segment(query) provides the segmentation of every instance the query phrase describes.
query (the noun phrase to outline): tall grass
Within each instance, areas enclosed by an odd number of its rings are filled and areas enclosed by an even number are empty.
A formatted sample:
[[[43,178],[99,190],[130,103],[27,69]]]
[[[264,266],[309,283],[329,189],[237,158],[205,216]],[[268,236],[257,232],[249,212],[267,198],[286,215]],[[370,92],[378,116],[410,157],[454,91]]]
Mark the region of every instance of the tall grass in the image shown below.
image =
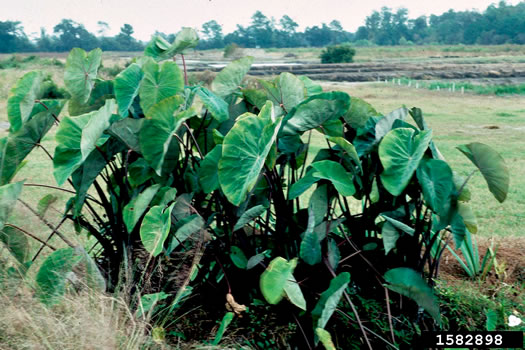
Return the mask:
[[[148,348],[149,339],[146,335],[147,324],[137,321],[130,311],[125,300],[93,292],[84,292],[67,295],[60,304],[50,307],[46,306],[32,296],[32,291],[27,285],[22,284],[15,290],[11,288],[0,288],[0,349],[16,350],[21,349],[60,349],[64,350],[95,349],[144,349]]]

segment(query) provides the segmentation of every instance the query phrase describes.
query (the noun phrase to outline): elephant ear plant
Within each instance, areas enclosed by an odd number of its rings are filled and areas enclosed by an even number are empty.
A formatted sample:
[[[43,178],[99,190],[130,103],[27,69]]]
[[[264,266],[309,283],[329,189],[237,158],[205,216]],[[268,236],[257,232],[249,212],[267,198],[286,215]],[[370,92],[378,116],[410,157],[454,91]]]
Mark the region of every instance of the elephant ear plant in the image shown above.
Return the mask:
[[[54,240],[43,241],[44,248],[55,250],[41,265],[36,278],[41,298],[46,304],[59,302],[72,272],[98,288],[114,291],[123,280],[133,286],[132,306],[142,315],[149,315],[162,335],[177,330],[176,313],[184,315],[199,306],[211,320],[224,319],[219,340],[230,321],[240,326],[265,313],[276,314],[281,325],[298,324],[297,331],[286,340],[302,348],[342,341],[365,343],[367,347],[399,347],[392,329],[420,324],[429,329],[440,326],[440,313],[432,289],[432,279],[437,276],[440,256],[451,238],[459,246],[472,225],[467,182],[453,171],[441,155],[419,109],[401,108],[383,116],[366,102],[339,91],[326,92],[310,79],[286,73],[245,87],[242,82],[254,59],[247,57],[232,62],[217,75],[210,86],[188,85],[187,72],[170,59],[197,45],[196,32],[185,28],[171,44],[158,37],[147,46],[143,57],[137,58],[113,80],[102,80],[98,74],[102,52],[73,49],[67,59],[64,82],[72,97],[67,101],[40,99],[41,73],[34,72],[24,75],[12,90],[8,101],[9,135],[0,140],[0,219],[3,241],[21,267],[28,262],[27,239],[36,235],[5,222],[25,183],[12,181],[25,158],[55,124],[55,152],[45,150],[53,164],[56,186],[70,185],[74,191],[63,213],[63,221],[70,220],[97,246],[58,248]],[[485,145],[473,144],[458,147],[479,168],[499,201],[504,199],[508,190],[508,173],[502,160]],[[366,310],[366,300],[375,300],[389,324],[385,329]],[[214,320],[203,333],[186,337],[201,337],[214,327]],[[55,227],[50,237],[56,235],[70,241]]]

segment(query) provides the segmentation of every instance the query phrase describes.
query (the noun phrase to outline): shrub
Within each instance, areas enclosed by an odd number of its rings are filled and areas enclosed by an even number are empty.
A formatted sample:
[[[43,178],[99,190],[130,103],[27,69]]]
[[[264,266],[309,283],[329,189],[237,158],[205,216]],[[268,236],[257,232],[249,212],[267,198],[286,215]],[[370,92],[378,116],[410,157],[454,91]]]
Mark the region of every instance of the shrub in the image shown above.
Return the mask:
[[[353,62],[353,58],[355,54],[355,50],[350,45],[345,44],[339,45],[329,46],[324,49],[321,54],[321,63],[349,63]]]
[[[367,103],[340,91],[325,92],[310,79],[283,73],[271,81],[260,81],[262,90],[242,83],[254,59],[248,56],[232,62],[214,78],[209,89],[200,85],[189,85],[187,75],[170,58],[198,44],[193,30],[183,30],[172,45],[157,37],[145,48],[145,57],[130,65],[113,80],[97,79],[102,52],[73,49],[66,63],[65,84],[69,92],[68,115],[62,118],[56,132],[57,145],[53,159],[55,181],[60,186],[68,182],[75,190],[63,213],[64,220],[71,220],[79,232],[86,231],[96,242],[94,250],[73,246],[57,228],[52,231],[71,246],[59,250],[42,240],[44,247],[53,251],[38,270],[36,294],[46,304],[59,303],[73,274],[92,288],[114,290],[122,280],[135,287],[131,305],[138,317],[151,316],[153,339],[164,339],[165,334],[180,334],[189,339],[201,339],[220,322],[215,345],[231,322],[241,330],[254,326],[250,319],[262,320],[274,330],[296,324],[298,330],[286,340],[300,348],[319,339],[327,345],[334,330],[347,330],[339,345],[343,349],[364,339],[370,349],[390,346],[386,314],[395,317],[398,335],[407,340],[415,327],[430,329],[440,327],[439,305],[431,287],[442,251],[451,238],[459,245],[474,221],[461,215],[468,212],[467,179],[459,178],[442,158],[419,108],[401,108],[383,116]],[[23,274],[27,269],[27,237],[37,236],[5,221],[25,184],[11,181],[24,159],[52,127],[66,102],[58,99],[40,100],[37,91],[42,78],[38,71],[25,74],[8,100],[9,136],[0,140],[0,197],[2,240],[13,255],[13,269]],[[501,157],[487,146],[477,143],[460,146],[460,150],[480,169],[497,199],[503,201],[508,190],[508,174]],[[399,296],[388,299],[388,293],[398,293],[407,298],[400,307]],[[261,334],[260,342],[272,344],[276,339]],[[312,135],[319,135],[324,146],[311,142]],[[121,266],[126,266],[133,272],[121,274]],[[405,121],[412,117],[416,126]],[[428,313],[419,313],[419,305]],[[247,313],[250,317],[234,317]]]
[[[225,58],[240,57],[238,56],[242,55],[242,50],[237,44],[233,43],[230,44],[229,44],[224,48],[224,52],[223,57]]]

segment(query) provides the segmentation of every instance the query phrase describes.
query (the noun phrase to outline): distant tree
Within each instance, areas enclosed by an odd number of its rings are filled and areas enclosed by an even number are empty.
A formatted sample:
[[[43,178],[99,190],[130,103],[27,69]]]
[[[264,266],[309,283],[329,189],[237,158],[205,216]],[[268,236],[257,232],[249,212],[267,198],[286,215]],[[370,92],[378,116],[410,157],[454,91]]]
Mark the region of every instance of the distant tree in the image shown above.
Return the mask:
[[[55,51],[56,49],[56,44],[54,38],[48,35],[45,29],[46,28],[41,28],[40,35],[40,36],[36,41],[36,47],[38,51],[44,52]]]
[[[270,47],[274,46],[273,33],[275,29],[271,21],[260,11],[256,11],[251,18],[252,20],[248,30],[250,34],[253,38],[256,46],[263,47]]]
[[[125,24],[120,28],[120,32],[115,38],[120,50],[127,51],[138,51],[143,49],[142,45],[131,35],[135,32],[133,28],[130,24]]]
[[[207,49],[220,48],[224,47],[224,39],[221,25],[216,22],[214,19],[203,24],[201,31],[203,35],[202,41],[200,39],[198,48]]]
[[[79,47],[88,50],[95,48],[99,45],[98,39],[91,33],[85,29],[83,25],[76,22],[70,19],[64,19],[54,27],[54,33],[58,35],[56,49],[59,51],[68,51],[75,47]]]
[[[321,27],[315,26],[311,27],[307,27],[304,32],[305,39],[307,40],[310,46],[319,47],[327,46],[333,42],[332,34],[332,30],[324,23],[322,23]]]
[[[283,15],[283,17],[279,21],[280,30],[276,30],[276,38],[277,46],[284,47],[292,47],[305,46],[305,44],[301,37],[297,32],[298,24],[291,18],[287,15]]]
[[[97,34],[102,37],[105,37],[110,28],[108,23],[103,21],[98,21],[97,24],[98,28]]]
[[[4,22],[0,21],[0,52],[5,53],[18,52],[29,51],[33,51],[34,47],[29,40],[24,32],[21,22],[17,21],[6,21]]]

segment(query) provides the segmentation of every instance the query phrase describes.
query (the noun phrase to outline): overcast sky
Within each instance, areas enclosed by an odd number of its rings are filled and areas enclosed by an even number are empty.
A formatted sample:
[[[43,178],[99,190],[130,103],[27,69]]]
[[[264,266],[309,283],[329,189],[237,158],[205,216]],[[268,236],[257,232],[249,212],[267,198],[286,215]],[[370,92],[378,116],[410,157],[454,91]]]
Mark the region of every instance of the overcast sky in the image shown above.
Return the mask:
[[[487,6],[497,1],[489,0],[363,0],[358,1],[346,0],[261,0],[257,1],[241,0],[0,0],[0,21],[13,20],[21,21],[28,35],[38,35],[42,26],[51,34],[54,26],[63,18],[68,18],[83,24],[90,32],[97,33],[100,28],[96,22],[103,21],[109,23],[110,29],[106,34],[111,35],[117,34],[124,23],[130,23],[135,31],[134,37],[147,41],[156,30],[167,33],[176,33],[184,26],[200,29],[202,24],[214,18],[222,26],[225,34],[234,30],[237,24],[248,25],[251,17],[256,10],[261,10],[267,17],[273,17],[278,21],[285,13],[297,22],[302,30],[306,27],[330,22],[335,19],[340,21],[344,29],[353,32],[364,23],[365,18],[374,10],[380,10],[384,5],[394,9],[404,7],[408,9],[410,19],[421,15],[440,14],[452,8],[457,11],[470,9],[485,10]],[[507,0],[508,4],[517,4],[520,0]]]

